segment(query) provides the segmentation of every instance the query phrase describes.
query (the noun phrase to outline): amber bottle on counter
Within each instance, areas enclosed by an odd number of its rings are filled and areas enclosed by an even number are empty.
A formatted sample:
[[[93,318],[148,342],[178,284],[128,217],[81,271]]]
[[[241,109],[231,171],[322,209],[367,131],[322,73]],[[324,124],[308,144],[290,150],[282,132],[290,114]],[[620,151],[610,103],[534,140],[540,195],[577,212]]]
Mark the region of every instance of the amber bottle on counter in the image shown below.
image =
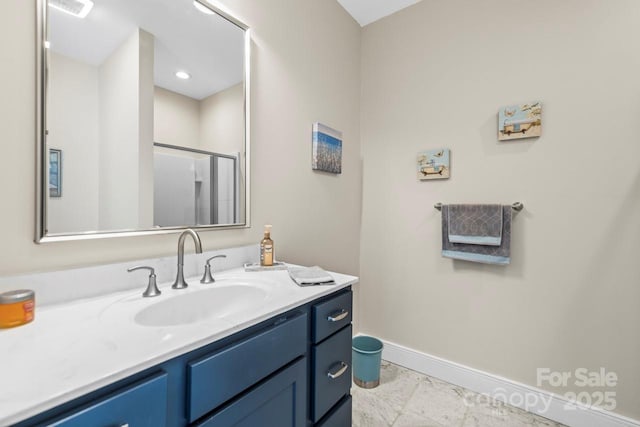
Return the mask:
[[[261,266],[273,266],[274,260],[274,246],[273,241],[270,236],[272,225],[265,225],[264,236],[260,243],[260,262]]]

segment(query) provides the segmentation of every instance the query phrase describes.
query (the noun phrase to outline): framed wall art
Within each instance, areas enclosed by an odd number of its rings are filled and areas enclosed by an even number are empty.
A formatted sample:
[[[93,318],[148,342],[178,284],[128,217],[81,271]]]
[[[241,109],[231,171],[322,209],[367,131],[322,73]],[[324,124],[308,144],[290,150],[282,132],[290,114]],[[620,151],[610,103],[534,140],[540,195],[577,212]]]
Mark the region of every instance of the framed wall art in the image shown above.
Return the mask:
[[[62,197],[62,150],[58,149],[49,149],[49,197]]]
[[[438,149],[436,150],[428,150],[419,152],[417,156],[417,173],[418,179],[423,180],[446,179],[450,177],[450,153],[449,149]]]
[[[342,147],[342,132],[338,131],[320,123],[317,122],[313,124],[312,133],[312,169],[337,174],[341,174]]]
[[[542,108],[540,102],[533,102],[528,104],[514,105],[501,108],[498,115],[498,140],[510,140],[537,137],[541,136],[541,118]]]

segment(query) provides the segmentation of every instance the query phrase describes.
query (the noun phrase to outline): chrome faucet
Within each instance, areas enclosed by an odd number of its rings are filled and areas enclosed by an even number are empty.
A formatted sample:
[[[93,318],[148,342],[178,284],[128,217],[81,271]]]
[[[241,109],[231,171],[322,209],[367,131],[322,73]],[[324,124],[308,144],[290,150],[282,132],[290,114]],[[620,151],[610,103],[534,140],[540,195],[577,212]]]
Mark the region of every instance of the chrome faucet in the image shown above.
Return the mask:
[[[127,269],[128,272],[131,272],[142,269],[146,269],[150,271],[147,288],[142,295],[146,298],[147,297],[152,297],[160,295],[161,291],[157,288],[155,271],[154,268],[146,266],[138,266]]]
[[[220,258],[226,258],[226,255],[216,255],[206,260],[205,269],[202,279],[201,278],[200,283],[205,284],[213,283],[216,281],[215,280],[212,275],[211,267],[210,263],[213,259]]]
[[[180,236],[178,242],[178,252],[177,256],[178,260],[177,267],[177,276],[172,286],[173,289],[185,289],[188,285],[184,278],[183,266],[184,262],[184,241],[187,236],[191,236],[194,240],[196,253],[202,253],[202,246],[200,238],[198,234],[194,230],[190,229],[186,229]]]

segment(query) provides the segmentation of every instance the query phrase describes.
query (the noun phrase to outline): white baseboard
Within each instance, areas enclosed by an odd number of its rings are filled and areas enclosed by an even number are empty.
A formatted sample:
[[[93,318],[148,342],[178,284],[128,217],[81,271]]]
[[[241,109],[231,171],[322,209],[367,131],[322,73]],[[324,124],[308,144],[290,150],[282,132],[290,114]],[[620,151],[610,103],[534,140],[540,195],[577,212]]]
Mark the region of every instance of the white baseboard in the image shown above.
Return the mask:
[[[578,408],[563,397],[534,387],[517,382],[411,349],[388,341],[383,341],[384,345],[382,357],[387,361],[465,388],[478,393],[488,395],[557,422],[573,427],[640,427],[640,421],[625,417],[612,412],[593,407],[582,406]]]

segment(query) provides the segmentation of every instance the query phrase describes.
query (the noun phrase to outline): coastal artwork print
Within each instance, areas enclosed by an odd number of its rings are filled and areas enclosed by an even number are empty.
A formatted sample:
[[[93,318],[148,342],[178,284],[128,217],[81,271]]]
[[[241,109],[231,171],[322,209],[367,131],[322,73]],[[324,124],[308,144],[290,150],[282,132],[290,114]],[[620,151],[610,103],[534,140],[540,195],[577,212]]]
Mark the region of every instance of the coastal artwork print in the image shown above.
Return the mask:
[[[498,140],[509,140],[536,137],[541,136],[541,116],[542,108],[540,102],[534,102],[526,104],[508,106],[500,109],[498,117]]]
[[[341,174],[342,147],[342,134],[343,133],[317,122],[313,124],[312,135],[312,169],[337,174]]]
[[[450,154],[449,149],[439,149],[435,150],[419,151],[417,158],[417,171],[418,179],[423,180],[446,179],[450,177]]]
[[[62,151],[59,149],[55,149],[51,148],[49,151],[49,197],[62,197]]]

